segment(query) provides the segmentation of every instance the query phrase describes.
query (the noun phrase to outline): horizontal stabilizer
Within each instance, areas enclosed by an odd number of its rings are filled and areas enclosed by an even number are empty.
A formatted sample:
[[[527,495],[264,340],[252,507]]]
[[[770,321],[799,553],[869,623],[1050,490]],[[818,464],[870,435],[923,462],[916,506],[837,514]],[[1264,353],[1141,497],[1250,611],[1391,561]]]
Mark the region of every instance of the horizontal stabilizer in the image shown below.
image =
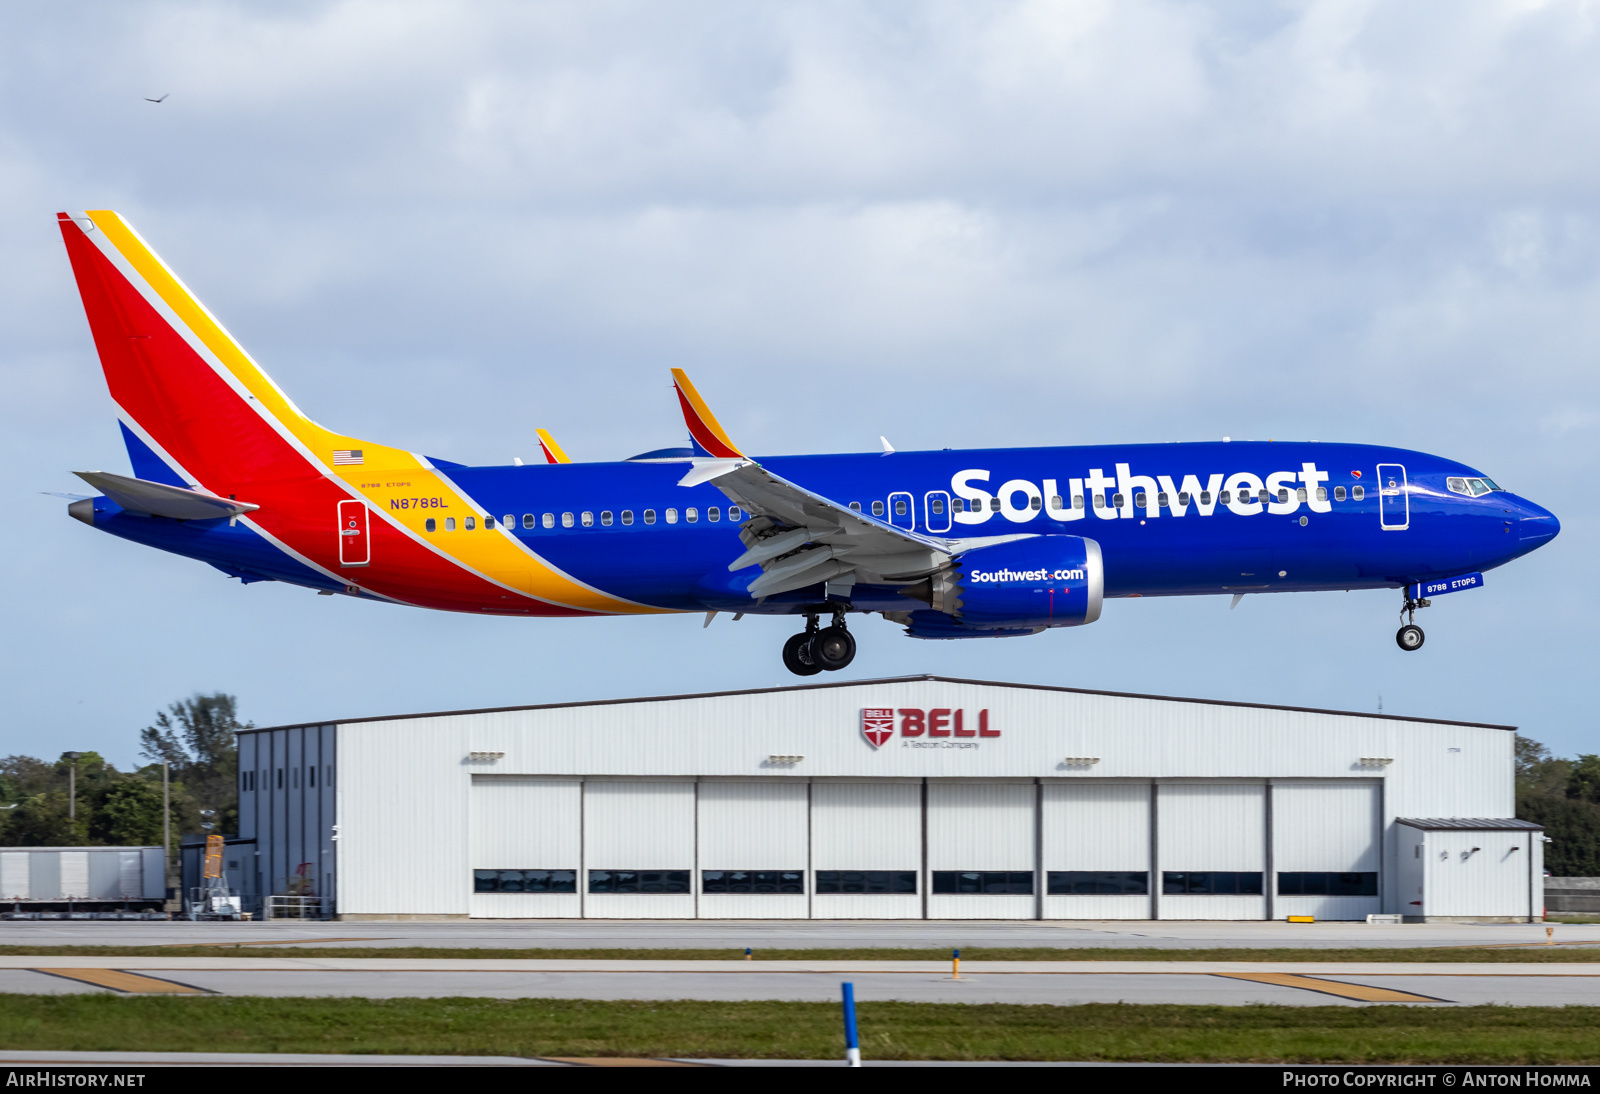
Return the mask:
[[[79,477],[100,491],[125,510],[182,520],[199,520],[228,518],[259,509],[258,505],[219,497],[202,491],[105,472],[74,472]]]

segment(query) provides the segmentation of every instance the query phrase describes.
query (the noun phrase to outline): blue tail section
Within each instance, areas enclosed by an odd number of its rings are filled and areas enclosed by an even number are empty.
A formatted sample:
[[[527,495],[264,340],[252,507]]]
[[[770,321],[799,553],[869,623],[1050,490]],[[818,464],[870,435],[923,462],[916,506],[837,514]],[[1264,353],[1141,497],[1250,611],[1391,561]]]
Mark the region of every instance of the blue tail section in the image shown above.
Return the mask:
[[[140,479],[186,488],[192,485],[185,481],[146,444],[123,423],[118,422],[130,460],[134,476]]]

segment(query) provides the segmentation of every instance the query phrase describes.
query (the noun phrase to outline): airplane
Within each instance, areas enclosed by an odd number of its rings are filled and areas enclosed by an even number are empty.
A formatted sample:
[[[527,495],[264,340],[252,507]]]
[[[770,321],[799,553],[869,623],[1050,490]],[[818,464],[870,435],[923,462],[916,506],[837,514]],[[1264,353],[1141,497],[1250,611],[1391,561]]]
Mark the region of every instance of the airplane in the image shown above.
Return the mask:
[[[921,640],[1020,636],[1096,622],[1106,598],[1232,594],[1232,607],[1249,594],[1387,588],[1401,591],[1400,649],[1416,652],[1425,640],[1414,614],[1435,596],[1482,586],[1484,573],[1544,545],[1560,532],[1556,516],[1463,463],[1404,449],[1355,444],[1239,441],[895,452],[753,457],[734,443],[682,369],[671,374],[692,443],[613,462],[571,462],[547,431],[538,431],[545,464],[473,467],[337,433],[308,419],[128,224],[112,210],[57,217],[134,473],[77,472],[99,495],[71,497],[69,515],[105,533],[208,563],[244,584],[275,579],[328,594],[455,612],[544,617],[693,613],[800,617],[806,625],[782,645],[783,664],[801,677],[846,668],[856,654],[848,616],[878,613]]]

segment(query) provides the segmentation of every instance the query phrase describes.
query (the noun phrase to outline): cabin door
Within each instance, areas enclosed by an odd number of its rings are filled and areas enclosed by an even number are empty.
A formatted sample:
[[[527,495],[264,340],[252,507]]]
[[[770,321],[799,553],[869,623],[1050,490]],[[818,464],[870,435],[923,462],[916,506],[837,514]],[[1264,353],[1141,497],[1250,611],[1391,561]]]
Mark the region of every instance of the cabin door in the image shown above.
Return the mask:
[[[1378,464],[1377,469],[1381,527],[1385,530],[1406,530],[1409,525],[1409,500],[1405,467],[1397,464]]]
[[[357,500],[347,500],[338,502],[339,559],[342,567],[360,567],[370,564],[370,540],[368,522],[368,510],[365,502]]]

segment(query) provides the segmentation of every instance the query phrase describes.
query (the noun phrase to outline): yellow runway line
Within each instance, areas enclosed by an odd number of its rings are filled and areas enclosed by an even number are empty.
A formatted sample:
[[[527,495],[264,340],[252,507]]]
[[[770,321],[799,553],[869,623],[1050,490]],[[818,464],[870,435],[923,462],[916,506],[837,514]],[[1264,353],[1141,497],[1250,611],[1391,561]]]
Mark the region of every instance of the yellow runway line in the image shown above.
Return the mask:
[[[214,994],[206,990],[178,982],[114,969],[40,968],[36,968],[32,971],[109,989],[128,994]]]
[[[1215,973],[1216,976],[1307,990],[1367,1002],[1449,1002],[1441,999],[1390,989],[1357,984],[1351,984],[1302,975],[1282,973]]]
[[[664,1059],[642,1058],[604,1058],[558,1057],[540,1057],[539,1059],[576,1066],[605,1067],[702,1067],[711,1065]]]

